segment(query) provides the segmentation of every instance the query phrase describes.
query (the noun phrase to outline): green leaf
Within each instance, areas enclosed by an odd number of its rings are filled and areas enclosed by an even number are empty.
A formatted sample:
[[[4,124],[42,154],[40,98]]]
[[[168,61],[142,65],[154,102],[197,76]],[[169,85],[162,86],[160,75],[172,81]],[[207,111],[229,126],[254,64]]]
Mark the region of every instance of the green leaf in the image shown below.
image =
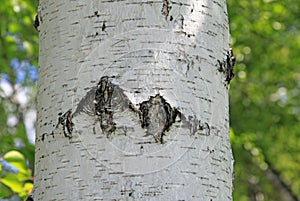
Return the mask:
[[[8,152],[4,155],[4,159],[11,164],[19,169],[19,172],[26,175],[27,177],[28,173],[25,157],[24,159],[24,155],[19,152],[14,150]]]
[[[0,198],[3,198],[10,197],[14,194],[13,193],[10,188],[5,185],[4,184],[0,182]],[[1,182],[1,178],[0,180]]]
[[[10,188],[13,192],[19,193],[23,191],[23,189],[22,182],[20,182],[17,175],[13,174],[7,174],[5,177],[0,179],[0,182],[4,184]]]

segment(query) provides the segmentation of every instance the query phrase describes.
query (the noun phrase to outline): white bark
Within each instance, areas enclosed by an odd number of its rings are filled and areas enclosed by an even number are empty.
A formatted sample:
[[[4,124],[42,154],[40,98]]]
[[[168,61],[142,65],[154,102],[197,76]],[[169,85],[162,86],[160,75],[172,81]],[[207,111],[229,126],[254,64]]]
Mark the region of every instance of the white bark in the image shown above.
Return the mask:
[[[125,0],[118,1],[108,0],[62,1],[40,0],[40,53],[37,138],[36,143],[35,187],[34,196],[35,200],[188,200],[222,201],[232,200],[232,184],[233,162],[229,139],[228,96],[228,74],[221,72],[220,66],[225,65],[229,49],[229,32],[226,5],[225,0],[208,1],[176,0],[172,1],[166,0],[155,1]]]

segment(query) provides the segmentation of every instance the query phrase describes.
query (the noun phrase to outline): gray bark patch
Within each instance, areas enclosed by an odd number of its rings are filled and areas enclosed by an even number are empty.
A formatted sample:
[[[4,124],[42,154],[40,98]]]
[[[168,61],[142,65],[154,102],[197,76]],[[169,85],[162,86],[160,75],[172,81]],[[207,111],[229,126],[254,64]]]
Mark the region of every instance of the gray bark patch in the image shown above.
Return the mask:
[[[202,134],[208,136],[210,135],[210,129],[211,131],[209,124],[205,122],[201,122],[201,120],[198,120],[196,117],[190,116],[189,115],[187,121],[185,117],[183,117],[182,121],[185,126],[188,126],[191,135],[195,135],[197,132],[198,131],[202,131]]]
[[[78,115],[77,114],[82,112],[88,114],[90,116],[94,116],[95,114],[95,103],[94,103],[97,87],[93,87],[92,89],[88,91],[86,95],[82,98],[77,107],[73,115],[74,116]]]

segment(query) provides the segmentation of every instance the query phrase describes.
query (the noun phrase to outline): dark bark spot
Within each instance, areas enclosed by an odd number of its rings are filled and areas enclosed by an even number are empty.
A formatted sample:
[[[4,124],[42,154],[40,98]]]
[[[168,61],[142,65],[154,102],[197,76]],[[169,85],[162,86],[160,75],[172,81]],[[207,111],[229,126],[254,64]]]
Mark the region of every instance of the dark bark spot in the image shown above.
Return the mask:
[[[105,21],[103,21],[102,27],[102,31],[105,31],[106,27]]]
[[[107,76],[103,76],[105,77],[102,77],[97,86],[97,89],[95,93],[95,102],[94,100],[95,106],[95,113],[99,118],[100,122],[100,126],[103,132],[108,136],[116,129],[115,124],[113,120],[113,112],[111,106],[112,96],[114,89],[114,87]]]
[[[41,140],[44,141],[45,137],[47,134],[48,133],[43,133],[41,136]]]
[[[218,71],[224,73],[225,75],[225,80],[227,85],[229,84],[231,80],[234,76],[234,72],[233,70],[235,63],[235,58],[232,50],[231,47],[229,51],[227,51],[226,59],[222,60],[224,61],[217,60],[218,64]]]
[[[33,197],[34,196],[30,194],[27,198],[26,201],[34,201]]]
[[[165,132],[168,131],[171,126],[175,121],[176,117],[179,113],[177,109],[172,108],[169,103],[167,103],[165,99],[161,96],[158,94],[154,96],[151,96],[149,100],[144,102],[140,103],[140,117],[142,129],[143,128],[147,129],[147,135],[149,135],[153,136],[156,142],[164,143],[163,142],[163,135],[165,135]]]
[[[38,28],[40,24],[38,15],[36,15],[33,26],[34,26],[34,27],[38,32]]]
[[[95,11],[94,14],[94,16],[99,17],[100,16],[98,11]]]
[[[65,137],[72,138],[72,134],[74,123],[72,121],[73,113],[72,115],[72,111],[71,109],[69,110],[63,114],[59,112],[58,123],[56,127],[57,129],[59,125],[62,125],[63,126],[63,130]]]
[[[165,14],[166,21],[169,14],[171,9],[170,2],[169,0],[164,0],[163,2],[163,6],[161,12],[164,16]]]

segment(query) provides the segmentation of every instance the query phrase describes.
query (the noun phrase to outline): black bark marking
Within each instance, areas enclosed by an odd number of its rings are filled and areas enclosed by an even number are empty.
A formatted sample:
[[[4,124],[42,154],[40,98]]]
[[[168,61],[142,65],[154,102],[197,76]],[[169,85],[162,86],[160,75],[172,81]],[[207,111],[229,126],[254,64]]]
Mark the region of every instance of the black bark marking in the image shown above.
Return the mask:
[[[54,137],[54,131],[50,132],[52,133],[43,133],[40,138],[40,141],[41,139],[44,143],[44,141],[47,137],[51,137],[51,135],[53,139]],[[54,126],[55,126],[55,125],[54,124]]]
[[[102,26],[101,30],[104,31],[105,31],[106,27],[105,21],[104,20]]]
[[[56,127],[57,129],[59,125],[62,125],[63,126],[63,130],[65,137],[72,138],[72,134],[74,123],[72,121],[73,116],[72,111],[71,109],[69,110],[63,114],[61,113],[57,114],[59,115],[58,119],[58,123]]]
[[[31,193],[27,198],[26,201],[34,201],[33,196]]]
[[[140,103],[140,116],[141,124],[142,128],[143,128],[147,129],[147,133],[146,136],[150,135],[154,137],[155,141],[158,142],[163,143],[163,135],[165,135],[165,132],[168,131],[171,126],[175,121],[176,117],[179,113],[177,109],[172,108],[169,103],[167,103],[165,99],[161,96],[158,94],[150,97],[148,101],[143,101],[145,102]]]
[[[100,80],[97,86],[97,89],[95,93],[95,101],[94,99],[95,106],[95,114],[99,117],[100,125],[100,126],[102,130],[106,135],[108,137],[114,132],[116,128],[113,119],[113,112],[111,106],[112,96],[114,89],[114,85],[110,82],[108,77],[104,75]]]
[[[99,34],[100,33],[96,32],[95,33],[88,35],[87,34],[87,38],[91,38],[89,37],[93,38],[97,37]]]
[[[161,12],[164,16],[165,14],[166,21],[167,19],[167,18],[170,12],[171,8],[169,0],[163,0],[163,6]]]
[[[48,133],[43,133],[41,136],[41,140],[44,141],[45,137],[47,134]]]
[[[234,73],[233,69],[235,64],[235,57],[234,57],[232,49],[230,47],[229,51],[227,51],[226,59],[222,60],[224,61],[217,60],[218,62],[218,71],[224,73],[226,78],[225,80],[228,85],[233,77],[234,77]]]
[[[206,149],[202,149],[202,151],[205,151],[210,153],[210,154],[215,152],[215,150],[210,148],[208,145]]]
[[[100,15],[98,11],[95,11],[94,14],[94,16],[99,17]]]
[[[200,126],[200,130],[204,130],[205,133],[203,133],[207,136],[211,135],[210,134],[210,125],[209,127],[208,123],[204,122],[206,123],[201,123]]]
[[[100,12],[98,11],[93,11],[95,12],[91,15],[90,15],[86,17],[91,18],[98,17],[96,18],[100,17]]]
[[[34,25],[33,23],[34,28],[38,31],[38,28],[40,24],[38,15],[35,16]]]

